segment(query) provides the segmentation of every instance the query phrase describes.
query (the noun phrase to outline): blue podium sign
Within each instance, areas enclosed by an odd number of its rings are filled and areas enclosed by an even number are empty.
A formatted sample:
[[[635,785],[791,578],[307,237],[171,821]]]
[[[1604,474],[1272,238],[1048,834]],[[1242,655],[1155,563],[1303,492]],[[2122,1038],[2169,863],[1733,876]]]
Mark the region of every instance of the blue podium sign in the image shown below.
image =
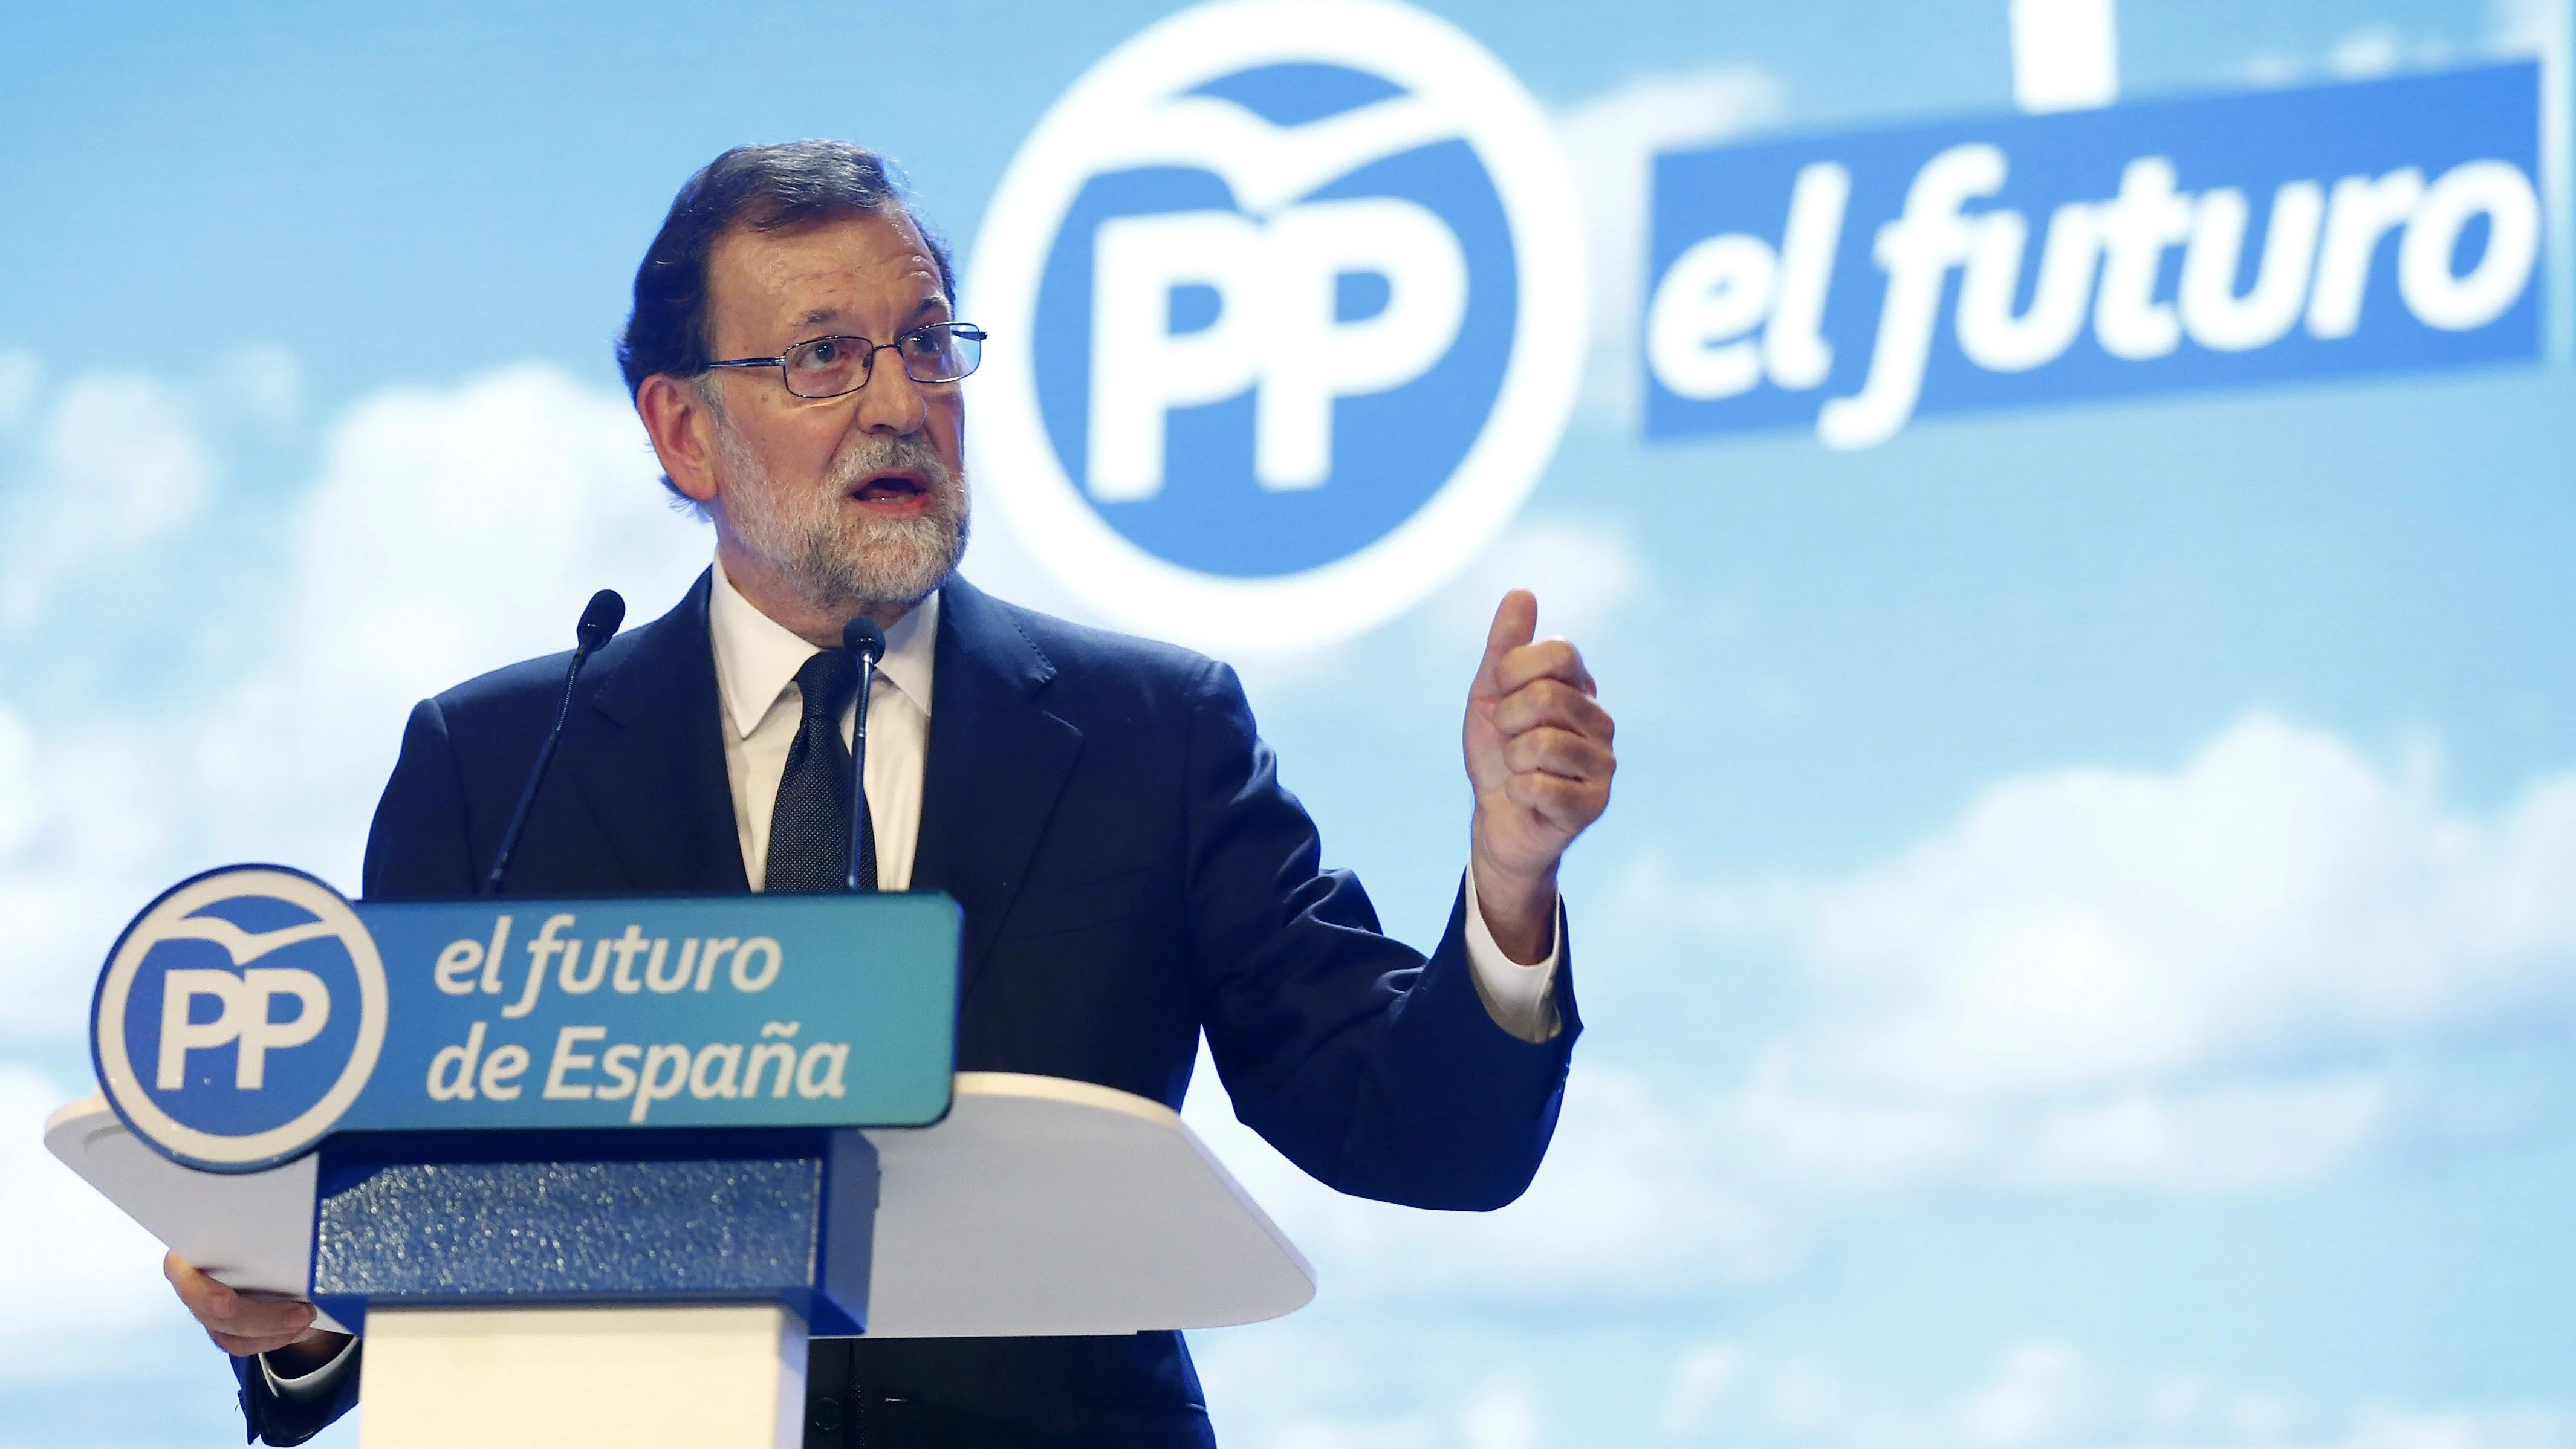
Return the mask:
[[[777,1129],[923,1126],[945,1115],[951,1087],[960,914],[940,895],[805,895],[351,903],[319,879],[281,866],[239,866],[200,875],[165,892],[129,926],[111,953],[94,997],[91,1048],[105,1096],[136,1135],[181,1164],[214,1171],[255,1171],[304,1154],[330,1134],[665,1128]]]

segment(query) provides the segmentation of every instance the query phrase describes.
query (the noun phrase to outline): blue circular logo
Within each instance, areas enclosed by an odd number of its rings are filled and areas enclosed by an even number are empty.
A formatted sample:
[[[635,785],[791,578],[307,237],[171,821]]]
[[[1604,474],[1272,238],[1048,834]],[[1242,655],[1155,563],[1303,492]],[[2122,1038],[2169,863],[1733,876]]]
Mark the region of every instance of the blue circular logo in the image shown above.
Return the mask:
[[[280,867],[248,866],[216,871],[187,881],[161,896],[126,929],[102,975],[93,1006],[92,1047],[100,1081],[113,1107],[136,1134],[182,1164],[214,1170],[254,1170],[290,1158],[319,1141],[363,1089],[384,1043],[387,985],[375,943],[345,899],[317,878]]]
[[[1221,646],[1272,650],[1322,643],[1381,623],[1451,577],[1507,524],[1549,460],[1579,382],[1586,292],[1573,193],[1544,114],[1497,60],[1449,24],[1391,0],[1218,0],[1153,25],[1098,63],[1041,120],[999,185],[975,252],[970,310],[1002,339],[976,387],[977,479],[1070,587],[1122,622]]]

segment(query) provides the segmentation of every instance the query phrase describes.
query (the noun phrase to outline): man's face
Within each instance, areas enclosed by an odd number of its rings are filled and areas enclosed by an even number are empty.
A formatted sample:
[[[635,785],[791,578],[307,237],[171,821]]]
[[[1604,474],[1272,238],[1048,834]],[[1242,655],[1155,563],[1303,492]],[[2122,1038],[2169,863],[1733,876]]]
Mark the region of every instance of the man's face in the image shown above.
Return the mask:
[[[911,604],[935,589],[954,569],[965,544],[969,509],[962,456],[963,401],[957,384],[912,382],[894,351],[883,351],[859,391],[828,399],[800,399],[786,390],[776,369],[716,369],[699,380],[715,406],[714,507],[720,532],[811,605],[828,610]],[[846,216],[779,231],[733,230],[717,240],[708,261],[710,342],[715,357],[773,356],[816,336],[841,335],[884,344],[922,325],[952,320],[935,261],[910,220],[898,214]]]

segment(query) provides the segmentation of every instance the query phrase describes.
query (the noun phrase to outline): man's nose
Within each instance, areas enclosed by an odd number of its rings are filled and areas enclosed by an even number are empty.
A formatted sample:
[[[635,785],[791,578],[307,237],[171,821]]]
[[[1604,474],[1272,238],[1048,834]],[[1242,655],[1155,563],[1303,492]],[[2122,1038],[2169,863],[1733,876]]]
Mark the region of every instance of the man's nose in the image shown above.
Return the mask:
[[[859,391],[858,425],[866,431],[905,437],[923,430],[927,420],[927,405],[920,388],[893,357],[879,357],[866,384]]]

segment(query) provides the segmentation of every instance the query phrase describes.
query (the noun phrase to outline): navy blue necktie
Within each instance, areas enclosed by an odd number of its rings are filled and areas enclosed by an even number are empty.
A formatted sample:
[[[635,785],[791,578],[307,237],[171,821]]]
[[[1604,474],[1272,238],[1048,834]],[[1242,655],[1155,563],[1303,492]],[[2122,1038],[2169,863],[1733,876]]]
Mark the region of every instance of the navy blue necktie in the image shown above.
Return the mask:
[[[856,690],[856,663],[846,651],[826,650],[809,659],[795,676],[802,700],[802,721],[787,757],[775,801],[765,871],[765,890],[774,893],[817,893],[845,890],[848,881],[850,840],[850,757],[837,721]],[[863,792],[857,803],[862,823],[858,877],[861,890],[878,889],[872,824]]]

